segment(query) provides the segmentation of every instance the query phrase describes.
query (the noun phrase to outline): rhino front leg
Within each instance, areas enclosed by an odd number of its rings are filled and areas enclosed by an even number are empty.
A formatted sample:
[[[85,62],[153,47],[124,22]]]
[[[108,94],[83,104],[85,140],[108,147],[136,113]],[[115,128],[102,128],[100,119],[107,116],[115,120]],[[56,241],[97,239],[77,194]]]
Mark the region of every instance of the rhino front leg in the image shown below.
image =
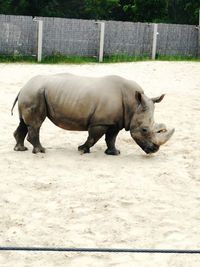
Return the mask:
[[[107,149],[105,151],[106,154],[111,155],[119,155],[120,153],[120,151],[116,149],[115,144],[116,138],[119,132],[120,131],[114,128],[111,128],[107,131],[105,141],[106,139]]]
[[[24,122],[23,119],[20,119],[20,121],[19,125],[15,131],[13,135],[14,135],[16,142],[16,144],[14,148],[15,151],[23,151],[27,150],[27,147],[24,146],[24,140],[28,131],[27,126]]]
[[[81,153],[90,153],[90,147],[94,146],[95,143],[107,132],[108,128],[108,126],[94,126],[90,128],[89,129],[89,135],[86,141],[83,145],[79,146],[78,149]]]
[[[33,146],[32,154],[33,153],[35,154],[40,152],[42,153],[45,153],[45,149],[42,146],[39,139],[39,135],[40,127],[38,127],[28,126],[28,135],[27,139]]]

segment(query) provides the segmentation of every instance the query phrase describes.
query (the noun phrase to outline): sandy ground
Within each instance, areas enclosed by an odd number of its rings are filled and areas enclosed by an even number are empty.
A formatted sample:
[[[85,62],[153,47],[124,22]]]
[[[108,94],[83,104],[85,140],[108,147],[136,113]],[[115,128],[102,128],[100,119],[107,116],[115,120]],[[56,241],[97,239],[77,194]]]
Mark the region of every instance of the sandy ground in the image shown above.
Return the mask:
[[[134,248],[183,249],[200,249],[200,123],[200,63],[180,62],[141,62],[139,63],[106,64],[72,65],[40,65],[18,64],[0,64],[0,122],[1,126],[0,143],[0,246],[34,246]],[[103,138],[92,149],[90,154],[80,155],[76,147],[83,143],[87,136],[87,132],[71,132],[60,129],[47,120],[43,124],[41,131],[41,139],[43,146],[47,149],[46,154],[35,155],[31,153],[31,146],[27,143],[29,150],[25,152],[13,152],[15,141],[12,135],[18,124],[18,118],[17,107],[14,111],[14,116],[10,116],[10,110],[16,95],[22,86],[33,76],[39,74],[47,74],[67,72],[90,76],[100,76],[108,74],[116,74],[137,81],[144,89],[147,96],[156,96],[162,93],[167,93],[162,103],[156,105],[155,121],[165,123],[170,127],[176,127],[176,132],[170,141],[161,148],[159,152],[151,156],[146,156],[131,138],[129,132],[121,131],[117,140],[117,145],[121,152],[120,156],[108,156],[104,154],[105,144]],[[12,267],[33,266],[66,266],[75,267],[80,266],[103,267],[110,266],[125,267],[129,266],[152,267],[158,266],[167,267],[193,267],[200,266],[200,255],[124,254],[98,254],[64,253],[0,252],[0,266]]]

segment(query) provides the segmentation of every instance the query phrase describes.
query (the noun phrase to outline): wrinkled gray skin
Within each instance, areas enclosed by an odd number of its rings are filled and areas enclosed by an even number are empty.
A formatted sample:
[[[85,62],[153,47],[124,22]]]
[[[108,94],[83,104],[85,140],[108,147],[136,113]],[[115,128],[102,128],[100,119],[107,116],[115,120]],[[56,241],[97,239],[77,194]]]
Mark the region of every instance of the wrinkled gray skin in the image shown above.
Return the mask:
[[[154,103],[158,103],[163,99],[164,95],[153,99],[148,98],[144,93],[140,86],[134,82],[117,76],[107,76],[99,78],[80,77],[72,74],[59,74],[48,76],[37,76],[31,79],[21,90],[16,98],[12,108],[12,111],[18,99],[18,104],[20,123],[14,134],[16,141],[16,145],[13,150],[20,151],[28,150],[24,145],[24,139],[28,133],[27,139],[33,146],[33,153],[46,152],[40,143],[39,136],[40,127],[47,116],[57,126],[67,130],[84,131],[88,131],[89,135],[85,143],[77,148],[82,153],[89,153],[92,146],[105,134],[105,139],[107,147],[105,153],[111,155],[117,155],[121,152],[115,148],[115,144],[116,138],[120,130],[124,128],[131,133],[132,137],[141,148],[147,153],[153,153],[157,151],[161,145],[165,143],[170,138],[175,129],[168,131],[164,124],[154,124]]]

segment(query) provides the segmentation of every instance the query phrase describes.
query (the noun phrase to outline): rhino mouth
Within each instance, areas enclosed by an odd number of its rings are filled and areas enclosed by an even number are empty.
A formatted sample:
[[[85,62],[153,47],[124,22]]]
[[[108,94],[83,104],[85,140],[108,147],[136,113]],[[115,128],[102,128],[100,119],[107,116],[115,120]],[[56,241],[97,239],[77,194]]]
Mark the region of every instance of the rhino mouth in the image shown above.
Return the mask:
[[[142,148],[145,152],[147,154],[151,154],[157,152],[159,150],[159,146],[155,144],[151,144],[153,145],[150,145],[144,148]]]
[[[157,152],[159,149],[159,145],[152,143],[148,144],[145,142],[141,142],[143,141],[137,140],[135,138],[135,141],[141,148],[146,154],[151,154]]]

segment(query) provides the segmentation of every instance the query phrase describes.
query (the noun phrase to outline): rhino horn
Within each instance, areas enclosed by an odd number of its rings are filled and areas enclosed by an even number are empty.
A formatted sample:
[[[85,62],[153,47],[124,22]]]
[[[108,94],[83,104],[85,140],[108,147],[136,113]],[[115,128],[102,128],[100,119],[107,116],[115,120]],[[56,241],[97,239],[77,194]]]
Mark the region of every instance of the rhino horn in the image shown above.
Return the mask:
[[[175,131],[175,129],[174,128],[169,130],[168,130],[164,124],[160,124],[157,128],[155,134],[155,144],[159,146],[162,145],[168,141],[171,137]]]

